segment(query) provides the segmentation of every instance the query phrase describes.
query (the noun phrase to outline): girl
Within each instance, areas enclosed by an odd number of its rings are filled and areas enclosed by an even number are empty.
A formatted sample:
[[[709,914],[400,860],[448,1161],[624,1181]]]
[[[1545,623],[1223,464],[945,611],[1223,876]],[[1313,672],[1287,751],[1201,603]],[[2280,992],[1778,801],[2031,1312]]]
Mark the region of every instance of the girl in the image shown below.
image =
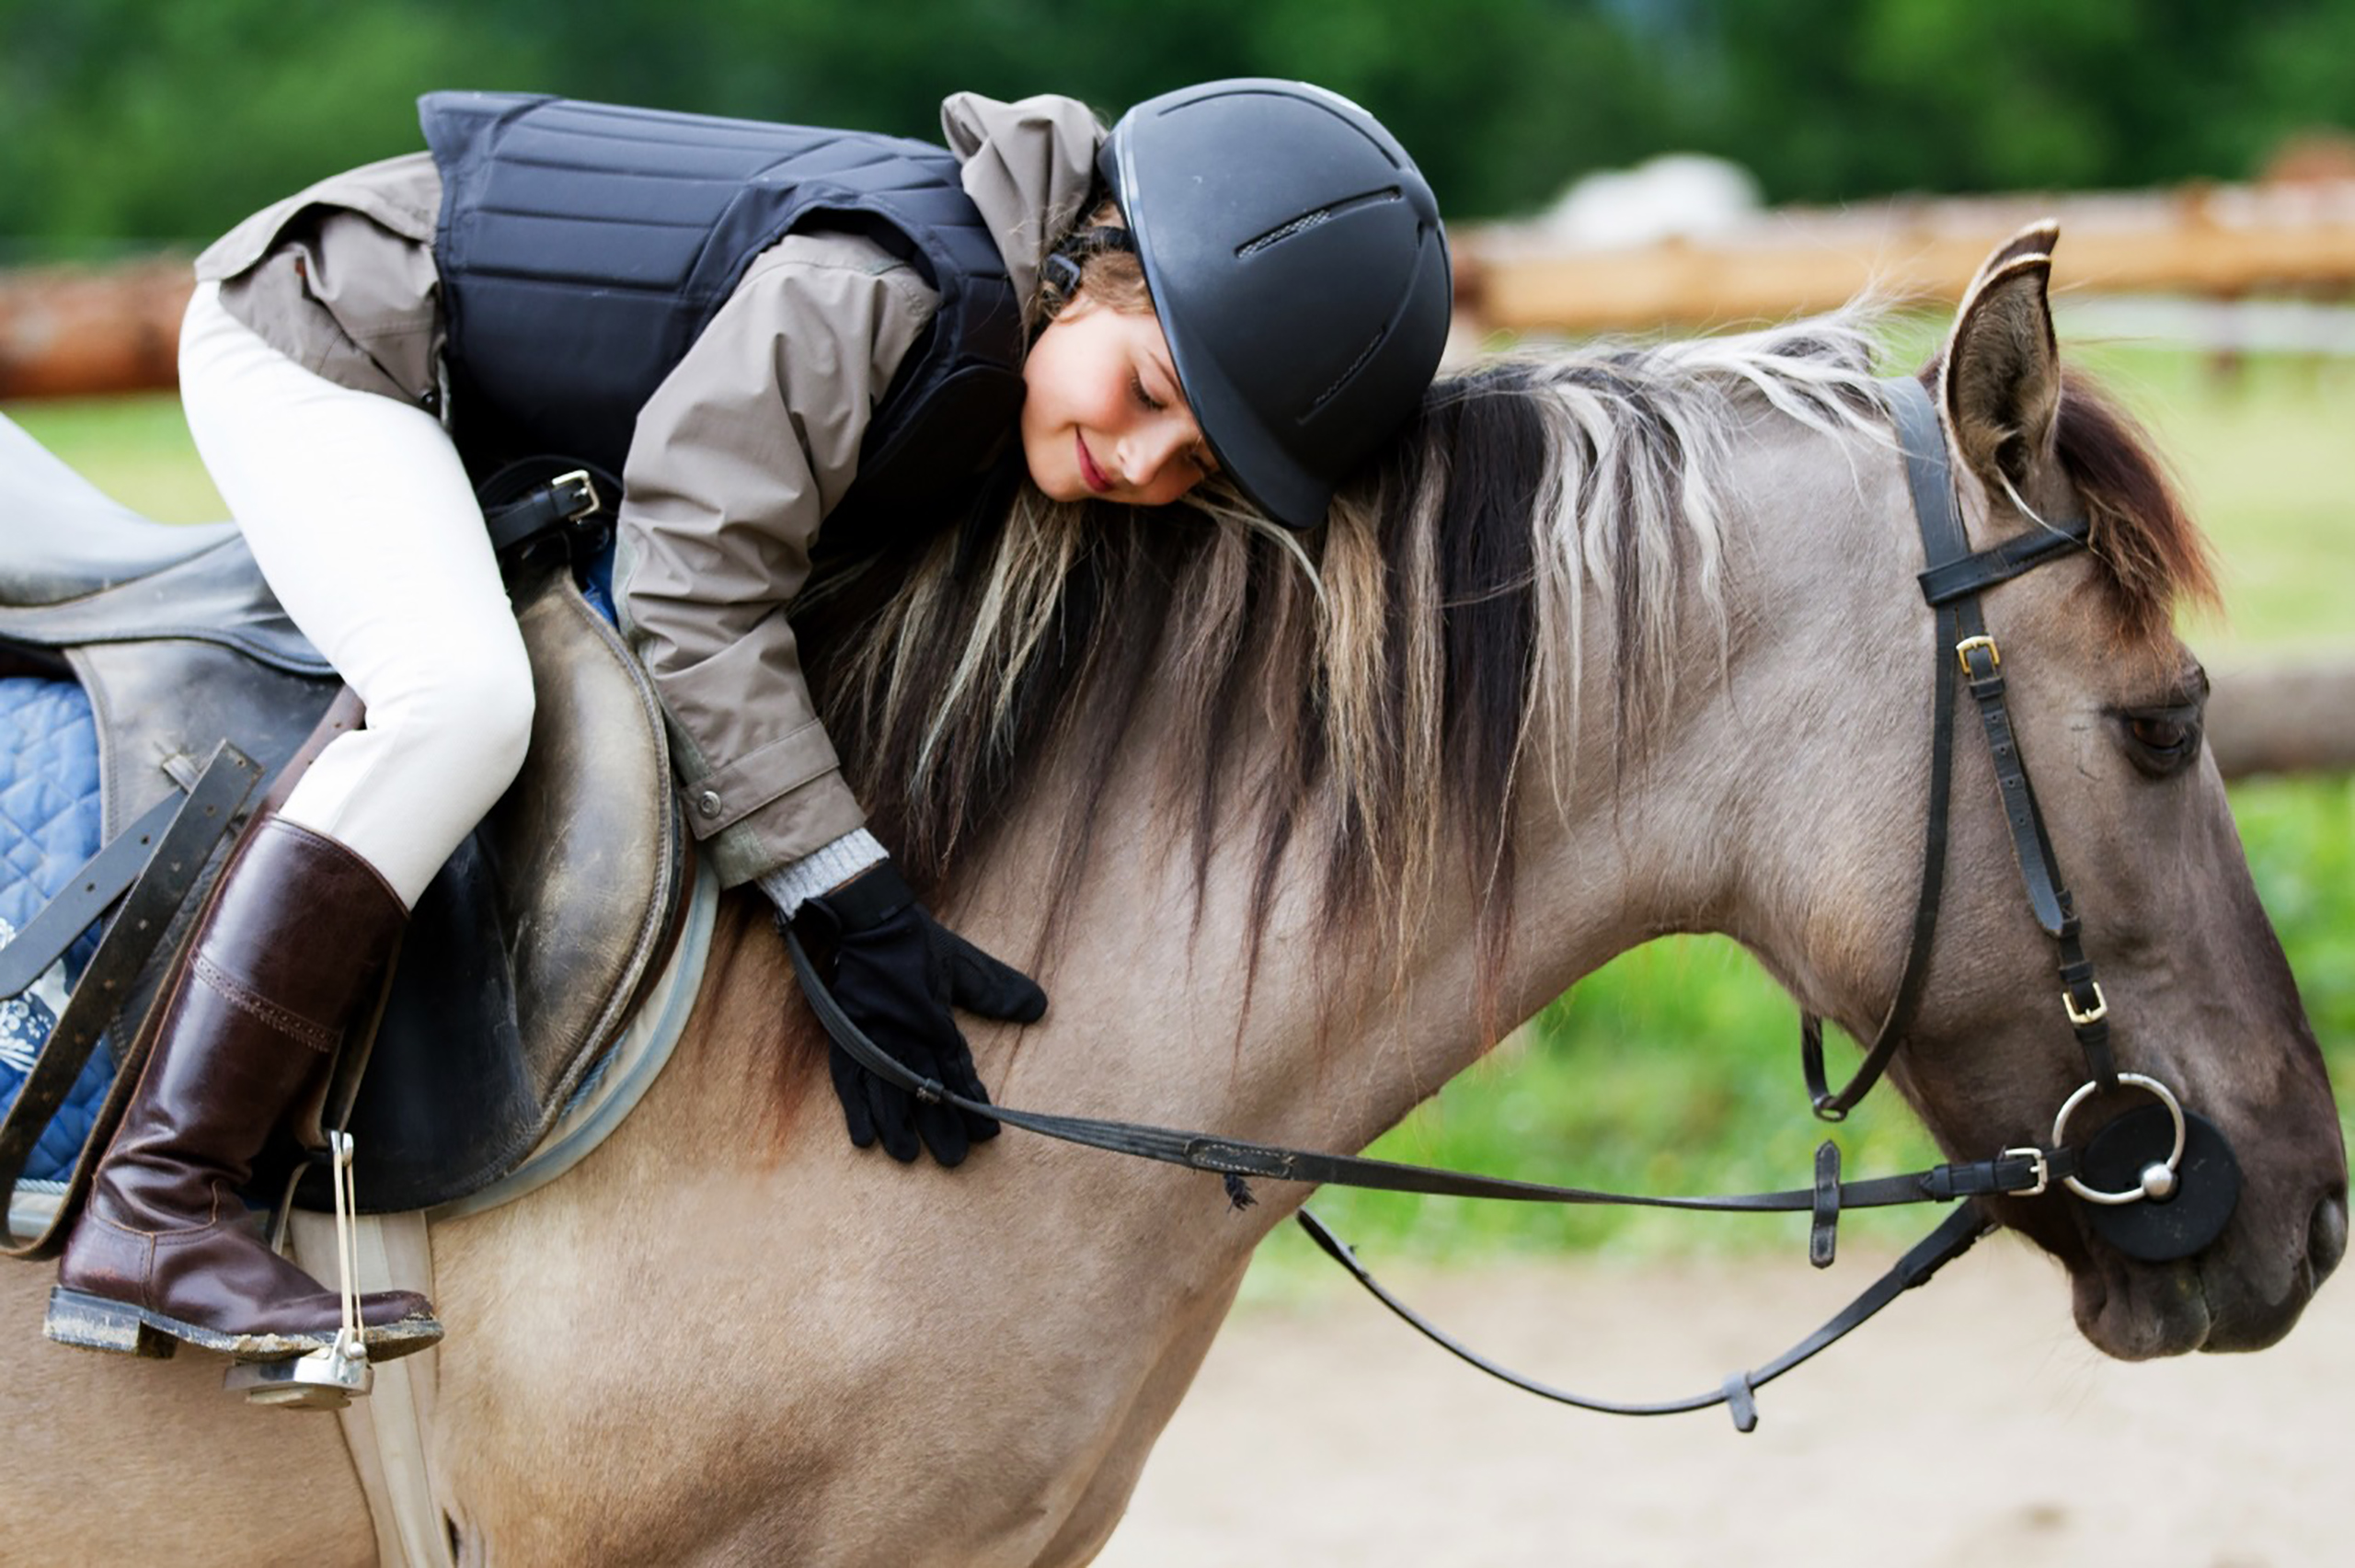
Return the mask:
[[[947,144],[515,96],[436,93],[420,103],[429,151],[334,177],[253,217],[201,256],[181,348],[183,396],[197,446],[285,609],[366,703],[366,726],[329,744],[276,813],[247,830],[155,1014],[154,1049],[63,1257],[49,1331],[87,1344],[76,1322],[133,1323],[250,1359],[300,1356],[334,1340],[338,1299],[253,1236],[237,1196],[270,1131],[317,1093],[342,1035],[375,997],[411,904],[521,766],[534,707],[527,663],[470,479],[523,453],[556,452],[622,474],[615,580],[624,625],[662,696],[689,823],[724,887],[756,882],[784,916],[817,920],[837,947],[836,996],[866,1032],[921,1072],[983,1099],[951,1008],[1028,1023],[1047,1002],[1035,983],[936,925],[868,832],[803,681],[789,612],[817,548],[867,552],[959,518],[1003,471],[1055,500],[1164,507],[1204,485],[1227,485],[1283,527],[1315,525],[1341,478],[1407,416],[1435,371],[1450,313],[1450,268],[1434,200],[1408,156],[1364,110],[1307,85],[1248,78],[1175,91],[1135,108],[1109,133],[1074,100],[948,98],[941,115]],[[954,1166],[995,1123],[911,1103],[836,1055],[834,1079],[854,1142]],[[425,1346],[442,1332],[421,1296],[388,1291],[362,1299],[368,1349],[378,1360]]]

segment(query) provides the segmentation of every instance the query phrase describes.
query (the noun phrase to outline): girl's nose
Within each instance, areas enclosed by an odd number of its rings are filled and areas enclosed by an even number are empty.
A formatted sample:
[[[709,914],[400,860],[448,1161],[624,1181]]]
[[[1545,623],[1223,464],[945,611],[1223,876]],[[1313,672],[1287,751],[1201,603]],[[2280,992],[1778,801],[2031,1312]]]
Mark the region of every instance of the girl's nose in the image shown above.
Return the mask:
[[[1130,435],[1120,445],[1120,460],[1128,485],[1140,489],[1149,486],[1169,462],[1193,440],[1183,420],[1162,418]]]

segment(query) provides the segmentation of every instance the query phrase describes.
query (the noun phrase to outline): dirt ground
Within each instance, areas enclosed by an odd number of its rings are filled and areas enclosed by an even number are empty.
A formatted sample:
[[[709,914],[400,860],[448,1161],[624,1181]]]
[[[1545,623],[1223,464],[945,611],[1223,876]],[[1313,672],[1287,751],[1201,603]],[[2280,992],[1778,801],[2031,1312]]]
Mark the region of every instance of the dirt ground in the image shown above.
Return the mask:
[[[1761,1391],[1758,1430],[1740,1436],[1721,1411],[1634,1421],[1560,1408],[1496,1383],[1426,1344],[1345,1280],[1304,1304],[1238,1310],[1148,1467],[1127,1519],[1098,1562],[1110,1568],[1367,1564],[1438,1568],[1710,1563],[2034,1568],[2266,1568],[2355,1562],[2347,1513],[2355,1496],[2355,1284],[2327,1286],[2288,1340],[2267,1353],[2127,1366],[2100,1356],[2075,1333],[2059,1269],[2008,1238],[1995,1238],[1813,1362]],[[1797,1259],[1628,1267],[1568,1262],[1385,1279],[1474,1347],[1543,1380],[1609,1397],[1641,1399],[1694,1392],[1778,1353],[1873,1277],[1887,1255],[1848,1257],[1822,1276]]]

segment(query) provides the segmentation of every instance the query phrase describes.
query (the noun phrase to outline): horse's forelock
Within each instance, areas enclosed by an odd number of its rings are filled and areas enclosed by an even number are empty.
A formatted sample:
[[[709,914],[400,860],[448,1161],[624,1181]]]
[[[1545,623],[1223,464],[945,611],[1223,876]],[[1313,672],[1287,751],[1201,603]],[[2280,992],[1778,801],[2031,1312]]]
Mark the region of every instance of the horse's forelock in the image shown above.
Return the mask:
[[[2129,639],[2146,642],[2165,634],[2179,603],[2214,610],[2222,603],[2211,548],[2185,507],[2178,487],[2138,423],[2104,395],[2089,378],[2074,371],[2066,373],[2056,433],[2057,455],[2084,501],[2091,521],[2090,545]]]

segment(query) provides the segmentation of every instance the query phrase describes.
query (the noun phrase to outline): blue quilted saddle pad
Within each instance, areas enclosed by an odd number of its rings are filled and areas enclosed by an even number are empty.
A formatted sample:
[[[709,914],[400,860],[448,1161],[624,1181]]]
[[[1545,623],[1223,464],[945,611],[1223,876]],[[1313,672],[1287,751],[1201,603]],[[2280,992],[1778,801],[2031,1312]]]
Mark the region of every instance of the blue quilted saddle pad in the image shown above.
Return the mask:
[[[0,944],[5,944],[67,883],[98,848],[101,827],[98,748],[91,706],[81,688],[70,680],[0,678]],[[64,958],[19,997],[0,1001],[0,1109],[12,1104],[97,942],[96,926],[76,941]],[[22,1173],[34,1180],[64,1180],[87,1139],[113,1072],[111,1053],[101,1040],[62,1107],[41,1136]]]

